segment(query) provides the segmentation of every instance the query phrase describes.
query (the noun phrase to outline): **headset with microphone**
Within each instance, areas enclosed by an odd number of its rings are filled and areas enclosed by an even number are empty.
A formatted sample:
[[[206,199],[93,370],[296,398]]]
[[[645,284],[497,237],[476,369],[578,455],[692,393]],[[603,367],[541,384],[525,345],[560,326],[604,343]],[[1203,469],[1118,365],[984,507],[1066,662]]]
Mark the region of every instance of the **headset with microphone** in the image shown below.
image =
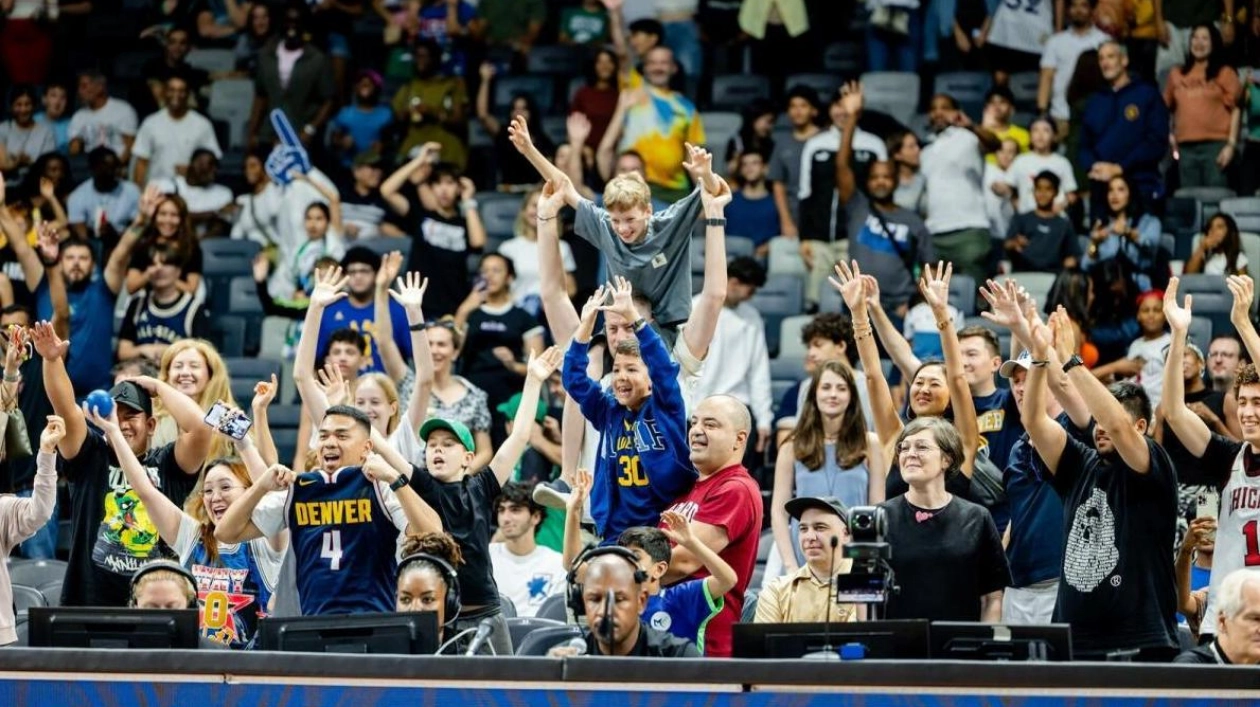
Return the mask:
[[[586,610],[583,595],[583,585],[577,580],[581,566],[600,556],[616,556],[625,560],[634,568],[634,582],[638,585],[644,584],[648,579],[647,573],[641,569],[638,558],[634,552],[624,547],[616,546],[607,546],[603,547],[592,547],[582,552],[573,563],[572,567],[567,576],[567,603],[575,618],[584,615]],[[606,606],[605,613],[610,610]],[[609,608],[612,602],[608,602]]]
[[[193,599],[187,608],[193,609],[198,608],[197,591],[197,581],[192,572],[182,565],[172,560],[152,560],[143,565],[134,572],[130,580],[128,606],[132,608],[136,608],[136,591],[139,586],[142,577],[156,571],[165,571],[175,573],[188,582],[193,594]]]
[[[458,618],[462,608],[458,575],[454,567],[444,559],[428,553],[415,553],[403,557],[398,564],[396,574],[396,583],[402,576],[409,565],[417,563],[428,565],[434,568],[442,575],[447,587],[445,598],[443,628],[450,627]]]

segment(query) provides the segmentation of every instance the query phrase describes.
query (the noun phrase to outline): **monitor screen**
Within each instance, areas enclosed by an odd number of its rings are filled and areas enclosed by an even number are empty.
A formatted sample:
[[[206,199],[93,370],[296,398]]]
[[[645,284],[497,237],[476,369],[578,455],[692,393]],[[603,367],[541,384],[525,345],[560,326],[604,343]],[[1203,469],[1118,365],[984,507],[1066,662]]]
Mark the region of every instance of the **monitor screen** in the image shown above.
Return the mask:
[[[823,623],[769,624],[735,624],[733,640],[734,656],[738,658],[765,658],[784,659],[799,658],[809,653],[821,650],[829,644],[837,653],[843,645],[856,643],[864,646],[866,659],[925,659],[928,655],[928,622],[919,620],[831,623],[829,634]]]
[[[29,611],[29,639],[31,647],[142,649],[156,649],[171,648],[196,649],[199,643],[199,611],[194,609],[171,610],[71,607],[32,607]]]
[[[297,652],[363,654],[394,654],[417,655],[435,653],[438,647],[438,628],[435,612],[387,613],[262,619],[259,623],[258,636],[258,649],[263,650]]]
[[[1071,630],[1068,624],[1024,625],[1011,625],[965,622],[938,622],[931,623],[930,631],[931,653],[933,659],[1009,661],[1072,661]]]

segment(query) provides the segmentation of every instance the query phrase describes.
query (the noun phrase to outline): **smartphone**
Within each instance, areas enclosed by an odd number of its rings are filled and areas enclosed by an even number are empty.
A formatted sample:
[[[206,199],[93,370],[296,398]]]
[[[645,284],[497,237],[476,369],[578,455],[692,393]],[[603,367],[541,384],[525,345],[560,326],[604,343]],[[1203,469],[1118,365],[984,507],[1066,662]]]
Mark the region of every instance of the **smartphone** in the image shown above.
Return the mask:
[[[218,429],[221,422],[230,409],[224,402],[218,400],[206,414],[204,419],[205,423],[213,428]]]
[[[474,282],[474,290],[480,292],[485,291],[488,287],[487,279],[481,276],[477,276]]]
[[[1212,490],[1198,493],[1196,508],[1196,518],[1209,518],[1216,520],[1218,516],[1220,501],[1218,492]],[[1214,529],[1210,536],[1210,541],[1214,543],[1216,532]]]
[[[241,412],[233,409],[220,400],[208,411],[204,419],[207,424],[219,431],[237,440],[243,439],[252,426],[252,421]]]

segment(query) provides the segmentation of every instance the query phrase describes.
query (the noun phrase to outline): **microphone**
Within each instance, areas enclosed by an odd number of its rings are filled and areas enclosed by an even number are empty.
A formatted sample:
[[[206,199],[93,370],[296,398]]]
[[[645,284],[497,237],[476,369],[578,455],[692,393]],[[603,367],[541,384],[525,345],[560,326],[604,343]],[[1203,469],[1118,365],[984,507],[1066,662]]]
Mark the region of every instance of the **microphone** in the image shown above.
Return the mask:
[[[480,622],[477,627],[476,632],[465,653],[465,656],[471,656],[476,655],[478,650],[486,643],[495,630],[495,617],[487,617]]]
[[[825,620],[824,625],[824,645],[820,650],[805,654],[804,659],[820,661],[836,661],[840,659],[838,654],[831,642],[831,609],[836,600],[833,596],[833,590],[835,583],[835,557],[839,542],[838,537],[833,535],[829,543],[830,551]]]
[[[612,613],[615,598],[613,590],[611,588],[607,590],[605,600],[604,611],[598,628],[600,635],[608,646],[611,653],[614,634],[614,629]]]

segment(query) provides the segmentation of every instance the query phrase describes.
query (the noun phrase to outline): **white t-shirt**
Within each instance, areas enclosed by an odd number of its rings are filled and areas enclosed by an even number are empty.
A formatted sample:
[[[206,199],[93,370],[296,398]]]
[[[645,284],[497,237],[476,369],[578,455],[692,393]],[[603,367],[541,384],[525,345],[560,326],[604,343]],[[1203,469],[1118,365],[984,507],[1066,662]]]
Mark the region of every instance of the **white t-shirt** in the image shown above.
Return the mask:
[[[295,276],[290,270],[298,249],[309,239],[304,226],[306,209],[314,202],[326,202],[325,198],[308,182],[300,180],[283,187],[277,186],[280,205],[277,221],[276,244],[278,248],[277,268],[269,282],[269,290],[273,297],[286,298],[292,295],[292,283]],[[308,179],[317,181],[325,188],[335,193],[339,193],[332,181],[315,167],[307,175]]]
[[[512,261],[516,275],[512,289],[514,299],[519,303],[526,297],[540,295],[539,256],[538,242],[519,237],[515,237],[500,244],[498,252]],[[559,242],[564,272],[569,273],[575,272],[576,266],[572,251],[568,243],[562,240]]]
[[[997,183],[1005,184],[1013,188],[1015,184],[1014,176],[1010,170],[1002,170],[998,165],[986,162],[983,184],[983,188],[986,216],[988,220],[991,237],[999,239],[1004,239],[1014,214],[1014,207],[1010,197],[995,194],[992,187]]]
[[[1171,336],[1168,332],[1159,337],[1152,339],[1139,338],[1132,342],[1125,357],[1132,359],[1139,358],[1144,362],[1136,380],[1146,391],[1150,400],[1152,409],[1158,405],[1162,396],[1163,373],[1165,360],[1165,348],[1170,344]]]
[[[256,242],[265,247],[278,240],[280,214],[284,207],[280,189],[273,183],[269,182],[259,194],[247,193],[237,196],[235,202],[238,208],[231,233],[232,239],[246,239]]]
[[[190,186],[184,176],[176,176],[172,179],[151,180],[151,184],[155,185],[163,194],[174,194],[180,196],[186,203],[190,214],[200,214],[217,212],[233,203],[233,194],[228,187],[217,184],[212,184],[205,186]]]
[[[1070,109],[1066,96],[1079,56],[1086,51],[1097,48],[1110,37],[1092,24],[1082,35],[1070,29],[1052,35],[1046,43],[1043,50],[1040,63],[1040,69],[1051,69],[1055,71],[1052,84],[1050,115],[1056,119],[1067,120],[1070,116]]]
[[[1203,273],[1207,275],[1228,276],[1236,273],[1232,272],[1226,272],[1228,261],[1226,255],[1222,252],[1218,252],[1209,257],[1204,264]],[[1236,268],[1240,270],[1248,267],[1248,262],[1245,253],[1239,251],[1236,261]]]
[[[187,165],[194,151],[198,149],[210,150],[218,158],[223,157],[212,123],[205,117],[194,111],[190,111],[182,118],[177,120],[171,116],[168,110],[164,109],[147,117],[140,125],[133,148],[133,157],[149,160],[147,176],[149,180],[169,180],[177,175],[176,169],[177,165]]]
[[[135,136],[137,131],[137,115],[131,105],[122,100],[110,96],[98,111],[85,107],[81,108],[72,116],[68,130],[69,138],[82,140],[85,153],[102,146],[110,148],[120,158],[125,151],[124,136]]]
[[[1037,0],[1006,0],[997,6],[992,17],[992,23],[988,38],[989,43],[1001,47],[1032,54],[1040,54],[1044,46],[1054,31],[1053,15],[1054,11],[1054,3]]]
[[[982,189],[985,161],[982,154],[978,137],[969,130],[959,127],[949,127],[939,134],[932,143],[923,149],[921,156],[921,171],[927,183],[926,196],[927,211],[926,226],[931,234],[942,234],[965,229],[989,229]]]
[[[1034,177],[1044,171],[1050,171],[1060,178],[1060,187],[1056,203],[1066,203],[1068,193],[1077,191],[1078,187],[1075,178],[1073,167],[1068,159],[1056,153],[1041,155],[1031,152],[1025,152],[1016,157],[1009,171],[1018,192],[1018,202],[1016,210],[1019,214],[1033,212],[1036,207],[1034,192]]]
[[[508,551],[506,543],[490,543],[489,551],[494,579],[500,593],[512,601],[519,617],[531,617],[536,615],[544,600],[564,590],[566,574],[563,567],[561,554],[550,548],[538,545],[530,555],[520,556]]]

